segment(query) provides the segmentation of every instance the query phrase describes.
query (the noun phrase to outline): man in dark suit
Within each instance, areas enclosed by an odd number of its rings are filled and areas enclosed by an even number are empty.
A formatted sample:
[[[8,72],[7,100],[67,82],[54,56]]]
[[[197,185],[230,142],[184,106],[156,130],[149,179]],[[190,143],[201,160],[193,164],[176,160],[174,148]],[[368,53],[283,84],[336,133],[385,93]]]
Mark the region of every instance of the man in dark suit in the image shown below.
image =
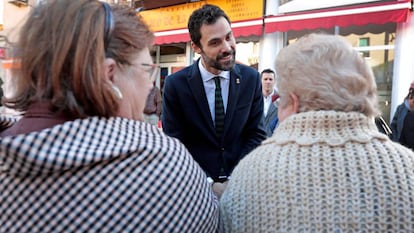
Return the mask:
[[[268,137],[272,136],[274,130],[278,121],[278,109],[274,103],[279,96],[274,89],[276,82],[275,72],[271,69],[266,69],[261,72],[262,91],[263,93],[264,110],[263,115],[264,113],[264,126]]]
[[[190,17],[188,25],[194,51],[202,56],[197,62],[166,78],[163,95],[163,112],[162,121],[163,129],[166,134],[179,139],[188,149],[194,158],[204,170],[211,181],[222,183],[226,182],[233,169],[242,157],[259,145],[266,136],[263,125],[263,101],[259,73],[252,68],[244,65],[235,64],[235,52],[236,44],[230,24],[230,20],[224,12],[216,6],[207,4],[195,11]],[[223,117],[215,115],[221,110],[216,110],[217,96],[221,97],[225,113]],[[216,127],[223,126],[222,132]],[[218,123],[221,118],[224,118],[224,122]],[[216,88],[219,90],[217,95]]]

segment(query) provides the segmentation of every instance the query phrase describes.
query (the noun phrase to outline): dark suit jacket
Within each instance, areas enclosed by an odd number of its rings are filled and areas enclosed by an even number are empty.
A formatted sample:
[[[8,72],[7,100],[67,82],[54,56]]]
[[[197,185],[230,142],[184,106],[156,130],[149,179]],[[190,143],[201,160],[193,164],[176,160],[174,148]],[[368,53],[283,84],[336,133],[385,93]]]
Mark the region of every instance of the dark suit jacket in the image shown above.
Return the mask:
[[[225,120],[224,132],[222,138],[218,138],[211,116],[197,61],[196,63],[180,71],[167,77],[165,81],[163,95],[163,110],[162,121],[163,129],[166,134],[179,139],[187,148],[194,158],[209,176],[216,178],[220,175],[228,176],[242,157],[259,145],[266,136],[263,125],[263,105],[260,76],[258,72],[252,68],[242,65],[236,64],[230,74],[229,94]]]
[[[399,142],[404,125],[404,121],[406,116],[408,112],[408,110],[404,103],[407,100],[405,99],[404,98],[404,102],[397,107],[393,118],[390,125],[392,132],[392,137],[391,139],[396,142]]]
[[[267,136],[270,137],[273,135],[273,132],[275,128],[276,123],[278,116],[278,110],[276,106],[275,107],[274,102],[278,97],[278,95],[274,94],[272,97],[272,102],[269,107],[266,117],[264,117],[264,125],[266,132]]]

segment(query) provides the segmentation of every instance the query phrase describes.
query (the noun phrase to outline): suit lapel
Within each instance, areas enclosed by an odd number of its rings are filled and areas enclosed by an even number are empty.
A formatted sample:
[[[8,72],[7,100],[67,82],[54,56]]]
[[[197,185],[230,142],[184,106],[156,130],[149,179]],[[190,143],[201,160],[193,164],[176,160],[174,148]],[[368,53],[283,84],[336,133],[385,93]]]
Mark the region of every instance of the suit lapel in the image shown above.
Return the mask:
[[[199,109],[200,110],[202,119],[204,120],[206,124],[205,124],[215,135],[215,130],[210,111],[203,83],[200,72],[198,66],[198,62],[197,62],[193,64],[193,69],[192,67],[191,72],[187,80],[188,80],[189,88],[190,88],[195,100],[196,104]]]
[[[269,107],[268,112],[265,119],[265,123],[269,123],[271,119],[270,118],[275,111],[277,111],[277,109],[273,102],[272,102]]]
[[[239,74],[237,66],[235,66],[235,67],[230,73],[229,91],[227,107],[225,118],[225,122],[224,135],[228,129],[229,130],[234,114],[238,99],[239,99],[240,86],[240,82],[242,82],[242,78]]]

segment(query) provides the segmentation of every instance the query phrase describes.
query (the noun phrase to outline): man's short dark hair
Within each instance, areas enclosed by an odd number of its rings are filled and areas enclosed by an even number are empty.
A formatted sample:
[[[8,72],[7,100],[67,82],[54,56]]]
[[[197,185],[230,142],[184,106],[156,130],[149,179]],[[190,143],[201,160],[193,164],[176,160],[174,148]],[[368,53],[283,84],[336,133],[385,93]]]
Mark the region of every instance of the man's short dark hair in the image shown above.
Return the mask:
[[[411,89],[410,87],[409,92],[407,96],[407,99],[412,99],[414,96],[414,90],[412,87]]]
[[[201,45],[200,41],[202,36],[200,30],[203,24],[205,24],[210,25],[215,23],[219,18],[223,17],[227,20],[230,25],[231,23],[228,17],[222,9],[215,5],[209,4],[205,4],[200,8],[194,11],[191,15],[188,22],[188,28],[192,42],[196,45],[201,48]]]
[[[265,69],[261,72],[261,76],[265,73],[271,73],[275,75],[276,75],[275,71],[274,71],[271,69]]]

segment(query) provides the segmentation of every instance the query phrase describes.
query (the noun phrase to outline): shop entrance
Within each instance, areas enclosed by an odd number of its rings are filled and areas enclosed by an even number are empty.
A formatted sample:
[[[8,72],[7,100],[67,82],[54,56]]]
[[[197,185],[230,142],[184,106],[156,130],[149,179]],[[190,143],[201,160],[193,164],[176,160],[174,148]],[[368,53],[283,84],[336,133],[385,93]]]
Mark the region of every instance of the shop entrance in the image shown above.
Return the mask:
[[[156,81],[156,85],[160,88],[161,92],[163,91],[164,81],[167,76],[180,70],[185,67],[187,63],[186,52],[186,43],[180,43],[176,44],[161,45],[154,46],[151,52],[155,63],[160,66],[160,72],[159,77]]]
[[[372,24],[360,26],[336,27],[328,29],[307,30],[297,31],[291,31],[287,32],[287,39],[286,44],[294,43],[297,38],[312,32],[341,35],[353,45],[360,53],[372,68],[376,79],[379,106],[382,116],[386,122],[390,123],[391,99],[392,94],[394,57],[394,51],[396,31],[397,26],[394,22],[380,25]]]

